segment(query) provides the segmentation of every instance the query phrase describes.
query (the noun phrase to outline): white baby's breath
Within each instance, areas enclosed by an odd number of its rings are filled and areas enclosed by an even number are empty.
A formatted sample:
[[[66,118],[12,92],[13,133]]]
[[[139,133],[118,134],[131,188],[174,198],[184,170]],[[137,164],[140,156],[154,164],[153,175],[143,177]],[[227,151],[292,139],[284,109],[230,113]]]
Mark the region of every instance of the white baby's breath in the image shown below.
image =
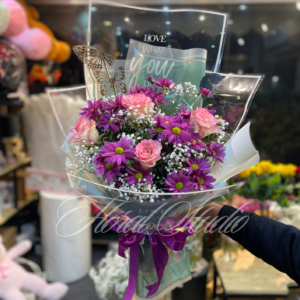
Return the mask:
[[[101,259],[97,266],[91,269],[89,274],[95,285],[96,291],[100,298],[105,300],[112,296],[113,294],[117,295],[121,299],[123,299],[125,293],[128,285],[129,273],[128,263],[128,259],[125,259],[117,254],[118,253],[114,254],[113,251],[107,251],[105,258]]]

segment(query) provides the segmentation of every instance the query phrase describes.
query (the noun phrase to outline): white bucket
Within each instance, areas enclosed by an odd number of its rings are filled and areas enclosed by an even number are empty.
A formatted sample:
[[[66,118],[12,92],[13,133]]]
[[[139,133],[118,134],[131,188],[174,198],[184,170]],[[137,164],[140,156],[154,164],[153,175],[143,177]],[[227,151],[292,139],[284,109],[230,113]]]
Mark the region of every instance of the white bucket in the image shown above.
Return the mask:
[[[77,281],[87,275],[91,266],[91,229],[88,225],[90,221],[90,203],[87,198],[79,196],[74,197],[69,195],[42,192],[40,193],[41,213],[41,232],[44,269],[47,275],[47,279],[51,281],[58,281],[66,283]]]

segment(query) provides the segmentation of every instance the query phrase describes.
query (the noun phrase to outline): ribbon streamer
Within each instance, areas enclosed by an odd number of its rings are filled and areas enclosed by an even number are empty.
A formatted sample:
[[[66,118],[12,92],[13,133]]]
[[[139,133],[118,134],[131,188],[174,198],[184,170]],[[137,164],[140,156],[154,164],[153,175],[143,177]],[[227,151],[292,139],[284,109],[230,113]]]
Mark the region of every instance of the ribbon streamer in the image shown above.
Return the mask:
[[[194,229],[188,219],[178,222],[179,219],[169,219],[160,225],[159,229],[152,229],[151,232],[134,232],[130,231],[126,233],[123,232],[119,239],[119,250],[118,252],[120,256],[126,258],[125,254],[125,250],[129,249],[130,260],[129,269],[129,281],[124,300],[131,300],[134,294],[136,287],[139,263],[139,245],[147,235],[152,247],[152,252],[153,258],[158,280],[155,284],[144,287],[149,291],[146,298],[153,296],[157,291],[160,285],[163,275],[163,274],[168,262],[169,256],[167,248],[168,248],[174,251],[181,251],[184,247],[186,240],[186,238],[194,233]],[[119,226],[112,218],[108,218],[110,227],[116,231],[121,232],[125,225]],[[186,227],[185,230],[177,230],[182,227]],[[177,228],[173,227],[177,226]]]

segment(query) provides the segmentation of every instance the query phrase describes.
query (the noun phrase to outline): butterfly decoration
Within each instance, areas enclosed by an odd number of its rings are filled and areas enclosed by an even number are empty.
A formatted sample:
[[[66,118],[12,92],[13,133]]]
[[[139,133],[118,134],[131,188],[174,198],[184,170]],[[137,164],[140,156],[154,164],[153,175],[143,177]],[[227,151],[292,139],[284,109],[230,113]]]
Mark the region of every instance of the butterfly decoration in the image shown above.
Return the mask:
[[[84,45],[77,45],[79,46],[74,46],[73,49],[75,53],[82,62],[86,64],[89,69],[93,70],[98,69],[102,69],[103,64],[106,65],[106,63],[110,66],[112,66],[115,61],[115,58],[109,55],[103,53],[97,49],[93,47]]]
[[[100,91],[103,96],[105,96],[111,88],[116,89],[122,93],[126,93],[127,91],[126,85],[123,81],[125,78],[125,71],[124,66],[120,66],[116,71],[113,77],[112,77],[104,72],[98,71],[94,71],[94,75],[97,81],[100,86]]]
[[[88,68],[92,71],[97,81],[100,86],[100,91],[102,96],[106,95],[110,89],[113,89],[116,96],[117,96],[117,90],[123,93],[127,92],[126,84],[122,81],[125,79],[125,70],[123,66],[118,68],[113,76],[110,75],[107,65],[111,66],[115,63],[115,58],[109,55],[103,53],[94,47],[82,45],[78,45],[73,48],[75,53],[82,62],[86,64]],[[104,68],[107,71],[103,71]]]

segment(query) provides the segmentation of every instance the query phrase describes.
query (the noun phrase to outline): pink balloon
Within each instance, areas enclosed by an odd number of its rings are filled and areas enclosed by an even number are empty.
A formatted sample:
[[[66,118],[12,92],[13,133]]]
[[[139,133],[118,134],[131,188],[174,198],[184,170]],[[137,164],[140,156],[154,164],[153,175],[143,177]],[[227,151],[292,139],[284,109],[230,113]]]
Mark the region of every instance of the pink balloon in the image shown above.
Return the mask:
[[[33,60],[42,60],[48,55],[52,48],[52,40],[44,31],[39,28],[34,27],[26,30],[21,33],[21,34],[17,36],[11,37],[11,41],[17,45],[21,49],[24,54],[26,58]]]
[[[27,27],[27,16],[24,8],[17,1],[9,0],[3,0],[3,1],[8,7],[10,13],[10,17],[7,29],[4,31],[3,36],[7,38],[21,34]]]

